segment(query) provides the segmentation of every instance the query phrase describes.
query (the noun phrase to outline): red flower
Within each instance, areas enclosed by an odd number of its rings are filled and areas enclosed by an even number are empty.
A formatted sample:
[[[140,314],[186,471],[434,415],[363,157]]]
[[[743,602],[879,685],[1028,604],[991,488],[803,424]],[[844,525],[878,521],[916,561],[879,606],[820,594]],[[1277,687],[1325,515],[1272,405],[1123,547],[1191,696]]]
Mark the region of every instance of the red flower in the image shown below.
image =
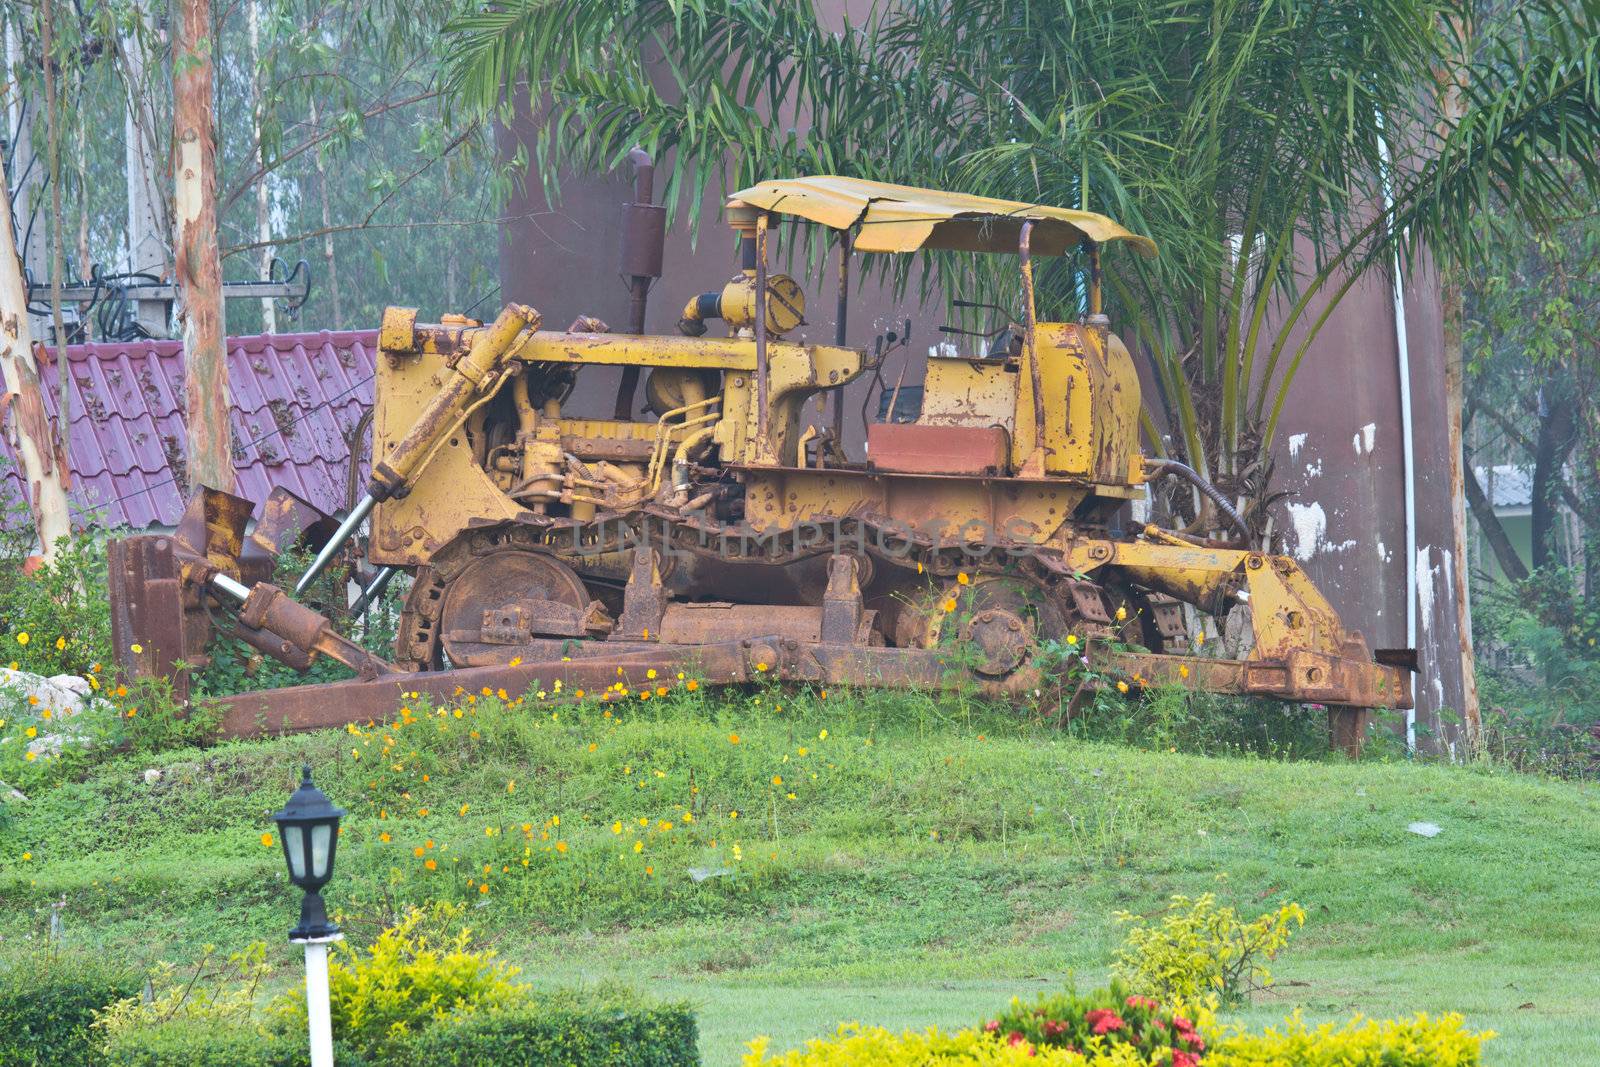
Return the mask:
[[[1184,1017],[1180,1016],[1174,1016],[1172,1021],[1174,1026],[1181,1032],[1188,1032],[1192,1033],[1194,1029],[1191,1021]]]
[[[1100,1035],[1125,1028],[1125,1021],[1111,1009],[1095,1009],[1086,1013],[1085,1018],[1094,1034]]]
[[[1138,1008],[1155,1009],[1159,1007],[1159,1003],[1154,999],[1138,995],[1131,995],[1126,998],[1125,1004],[1129,1007]]]
[[[995,1019],[985,1023],[984,1029],[988,1032],[994,1032],[998,1031],[1000,1024],[999,1020]]]
[[[1198,1057],[1188,1052],[1178,1050],[1174,1050],[1172,1056],[1172,1063],[1171,1067],[1198,1067],[1200,1061]]]
[[[1052,1037],[1068,1031],[1067,1025],[1063,1022],[1051,1019],[1046,1019],[1042,1025],[1042,1030],[1047,1037]]]
[[[1023,1043],[1025,1039],[1023,1034],[1017,1031],[1013,1031],[1008,1034],[1007,1039],[1009,1045],[1014,1046]]]

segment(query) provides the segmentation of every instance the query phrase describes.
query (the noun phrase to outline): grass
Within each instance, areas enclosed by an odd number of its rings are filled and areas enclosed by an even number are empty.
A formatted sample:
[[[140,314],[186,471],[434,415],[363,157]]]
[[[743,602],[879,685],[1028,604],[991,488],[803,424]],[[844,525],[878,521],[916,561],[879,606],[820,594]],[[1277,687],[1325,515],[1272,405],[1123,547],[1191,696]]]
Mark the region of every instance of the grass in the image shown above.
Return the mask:
[[[674,683],[667,697],[552,707],[532,695],[518,707],[479,695],[455,712],[414,706],[408,724],[114,759],[9,809],[0,831],[0,904],[8,918],[0,955],[27,951],[45,936],[52,901],[61,901],[67,940],[138,961],[193,958],[205,941],[228,947],[265,937],[287,984],[296,964],[282,938],[295,913],[278,850],[260,840],[307,759],[327,793],[348,809],[331,896],[354,940],[365,940],[403,903],[441,896],[473,901],[476,927],[539,985],[614,979],[698,1004],[707,1065],[736,1064],[745,1039],[766,1032],[783,1048],[854,1018],[896,1026],[970,1023],[1053,983],[1098,983],[1118,937],[1113,911],[1153,912],[1170,893],[1211,889],[1249,915],[1291,898],[1306,906],[1309,923],[1274,969],[1280,984],[1241,1015],[1264,1024],[1302,1006],[1314,1018],[1456,1010],[1503,1035],[1489,1046],[1490,1064],[1596,1063],[1592,1021],[1600,1007],[1600,794],[1595,787],[1458,767],[1204,757],[1082,741],[1015,714],[912,695],[754,692],[712,698]],[[1443,827],[1431,840],[1405,830],[1415,819]]]

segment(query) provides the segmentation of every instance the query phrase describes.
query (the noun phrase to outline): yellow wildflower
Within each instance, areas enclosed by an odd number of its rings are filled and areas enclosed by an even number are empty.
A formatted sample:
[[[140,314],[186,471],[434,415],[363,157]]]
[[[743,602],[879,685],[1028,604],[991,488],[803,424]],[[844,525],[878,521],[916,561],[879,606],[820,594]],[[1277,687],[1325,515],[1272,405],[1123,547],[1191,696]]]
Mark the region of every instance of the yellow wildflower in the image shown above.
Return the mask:
[[[265,847],[271,847],[273,844],[273,837],[271,833],[263,833],[260,837],[261,844]]]

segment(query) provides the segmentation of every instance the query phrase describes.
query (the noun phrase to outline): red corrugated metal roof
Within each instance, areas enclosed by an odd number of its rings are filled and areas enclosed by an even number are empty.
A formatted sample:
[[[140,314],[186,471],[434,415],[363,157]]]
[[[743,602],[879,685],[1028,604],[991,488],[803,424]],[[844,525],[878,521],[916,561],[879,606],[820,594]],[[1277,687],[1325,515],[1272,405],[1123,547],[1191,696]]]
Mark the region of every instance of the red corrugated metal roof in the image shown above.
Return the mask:
[[[259,504],[279,484],[329,513],[345,508],[349,435],[372,400],[376,331],[318,332],[229,338],[228,363],[237,493]],[[185,502],[186,434],[183,419],[183,353],[179,341],[132,341],[69,345],[72,489],[75,524],[143,527],[176,524]],[[58,378],[54,359],[39,365],[47,411],[55,417]],[[3,480],[14,495],[22,489],[9,441],[0,446],[11,462]]]

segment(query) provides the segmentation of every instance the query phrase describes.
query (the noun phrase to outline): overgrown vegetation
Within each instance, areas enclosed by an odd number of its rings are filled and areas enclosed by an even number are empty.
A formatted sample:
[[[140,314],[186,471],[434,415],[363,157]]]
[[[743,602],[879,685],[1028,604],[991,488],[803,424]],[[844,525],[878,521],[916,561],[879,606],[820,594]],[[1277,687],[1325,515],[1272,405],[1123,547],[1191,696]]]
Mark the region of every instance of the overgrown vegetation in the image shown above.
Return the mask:
[[[1189,756],[1073,739],[1050,722],[922,694],[757,690],[719,694],[664,676],[649,693],[579,703],[467,693],[446,708],[408,702],[398,724],[106,759],[13,808],[0,839],[0,905],[11,917],[0,957],[46,940],[50,905],[60,901],[64,942],[142,966],[167,957],[185,972],[208,941],[225,957],[263,939],[278,989],[299,966],[282,937],[296,907],[267,813],[283,804],[305,759],[330,797],[349,810],[328,901],[359,948],[417,903],[465,903],[478,937],[541,986],[621,979],[697,1003],[709,1064],[729,1065],[752,1033],[767,1032],[784,1048],[854,1017],[898,1026],[972,1022],[1036,978],[1096,980],[1122,934],[1110,916],[1120,909],[1157,922],[1171,895],[1215,891],[1219,904],[1251,916],[1298,900],[1312,920],[1277,966],[1274,999],[1240,1011],[1255,1023],[1274,1021],[1299,1002],[1312,1020],[1458,1010],[1504,1034],[1504,1063],[1559,1060],[1600,979],[1581,950],[1600,905],[1586,859],[1600,803],[1590,788],[1479,769]],[[1433,840],[1405,832],[1419,818],[1444,828]]]

